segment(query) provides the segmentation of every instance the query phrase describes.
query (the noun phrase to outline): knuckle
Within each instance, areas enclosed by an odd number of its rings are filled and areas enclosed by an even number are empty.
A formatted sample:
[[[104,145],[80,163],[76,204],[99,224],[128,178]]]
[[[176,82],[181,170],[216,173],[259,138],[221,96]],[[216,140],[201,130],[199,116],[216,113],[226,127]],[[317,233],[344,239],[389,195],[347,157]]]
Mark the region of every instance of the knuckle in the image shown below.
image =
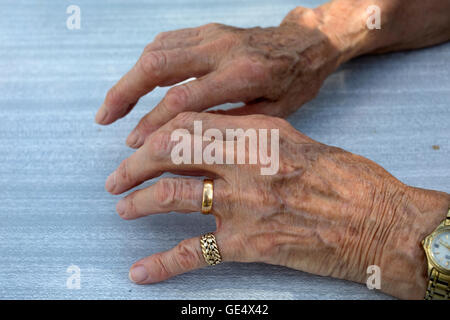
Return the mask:
[[[128,166],[128,159],[126,159],[122,161],[117,170],[118,174],[118,177],[120,177],[121,181],[128,182],[132,180]]]
[[[124,99],[124,95],[123,94],[115,84],[107,93],[106,98],[108,105],[121,105]]]
[[[194,269],[197,265],[200,258],[199,255],[198,251],[191,247],[189,241],[187,240],[182,240],[177,246],[175,250],[176,255],[176,261],[179,266],[182,270],[189,270]]]
[[[231,31],[225,31],[221,37],[220,36],[221,41],[225,42],[226,43],[236,44],[240,42],[241,42],[241,37],[237,34]]]
[[[172,148],[173,143],[171,139],[171,136],[169,132],[161,131],[160,132],[156,132],[149,136],[149,149],[148,149],[151,158],[165,158],[167,154],[169,154]]]
[[[173,120],[174,127],[182,127],[186,125],[186,124],[195,120],[196,114],[195,112],[182,112],[178,114],[177,115]]]
[[[172,88],[167,92],[166,99],[166,108],[167,108],[169,112],[175,112],[177,113],[186,108],[189,101],[189,97],[190,93],[188,87],[184,85],[180,85]]]
[[[182,186],[177,179],[169,178],[161,178],[158,183],[159,184],[158,188],[157,197],[161,207],[169,209],[173,208],[181,199],[182,190]]]
[[[222,25],[223,24],[212,22],[210,23],[208,23],[202,26],[201,29],[217,29],[221,27]]]
[[[159,42],[155,40],[155,41],[152,42],[147,44],[144,48],[143,53],[142,51],[142,55],[148,54],[149,52],[153,51],[155,43]]]
[[[167,63],[167,58],[166,54],[162,51],[153,51],[143,54],[140,60],[138,65],[141,71],[146,75],[156,76],[160,75],[163,70],[164,70]]]
[[[145,115],[140,121],[138,125],[139,130],[140,132],[138,133],[142,133],[144,134],[148,132],[150,130],[154,129],[155,124],[152,117],[149,115]]]
[[[255,115],[248,116],[255,120],[258,120],[258,123],[265,124],[263,125],[267,128],[265,129],[273,128],[278,129],[283,128],[287,128],[291,127],[291,124],[286,120],[282,118],[278,117],[271,116],[259,114],[255,114]]]
[[[143,56],[153,51],[161,49],[163,46],[163,45],[162,41],[154,40],[156,41],[154,41],[150,43],[145,46],[143,52],[142,51],[142,56]]]
[[[220,23],[212,22],[207,24],[206,23],[205,27],[211,27],[209,28],[219,27],[221,24]]]
[[[165,39],[170,35],[170,31],[163,31],[165,32],[161,32],[156,35],[154,39],[156,41],[161,41]]]
[[[267,68],[261,63],[255,59],[249,58],[245,58],[238,62],[238,69],[241,74],[245,75],[248,80],[252,82],[265,83],[269,81],[270,75]]]
[[[291,126],[289,122],[287,120],[277,117],[268,117],[268,119],[267,120],[270,125],[276,128],[284,128],[289,127]]]
[[[137,211],[136,206],[134,193],[125,198],[126,199],[126,203],[125,210],[122,216],[125,219],[137,216]]]
[[[257,121],[257,123],[263,123],[265,124],[269,122],[270,116],[269,116],[262,114],[253,114],[255,115],[246,116],[244,116],[250,120],[252,120],[253,119]]]
[[[158,253],[154,255],[154,262],[157,267],[154,269],[157,274],[159,279],[166,279],[171,277],[171,275],[169,267],[164,260],[162,254]]]

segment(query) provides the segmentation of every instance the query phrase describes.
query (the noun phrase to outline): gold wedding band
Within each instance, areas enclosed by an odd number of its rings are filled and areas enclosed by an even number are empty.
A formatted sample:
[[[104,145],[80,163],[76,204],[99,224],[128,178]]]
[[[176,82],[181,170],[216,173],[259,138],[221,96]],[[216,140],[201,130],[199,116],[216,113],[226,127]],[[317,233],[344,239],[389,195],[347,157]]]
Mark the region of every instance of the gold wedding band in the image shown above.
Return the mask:
[[[200,237],[200,243],[202,251],[203,256],[207,264],[212,266],[218,264],[222,261],[221,255],[218,247],[217,244],[215,236],[211,233],[208,233]]]
[[[209,214],[211,211],[213,203],[213,181],[209,179],[205,179],[203,183],[203,190],[202,203],[201,212],[204,214]]]

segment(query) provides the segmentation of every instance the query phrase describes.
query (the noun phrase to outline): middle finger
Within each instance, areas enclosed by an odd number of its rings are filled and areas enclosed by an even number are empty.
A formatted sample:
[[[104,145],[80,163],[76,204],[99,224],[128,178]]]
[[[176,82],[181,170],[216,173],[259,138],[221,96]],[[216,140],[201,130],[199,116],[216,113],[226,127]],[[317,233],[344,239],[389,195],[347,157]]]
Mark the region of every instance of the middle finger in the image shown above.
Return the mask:
[[[105,189],[112,194],[120,194],[136,186],[149,179],[157,177],[165,172],[169,172],[191,176],[198,175],[202,175],[213,178],[220,176],[223,177],[227,167],[219,164],[210,164],[206,165],[201,162],[189,161],[178,163],[174,162],[172,156],[172,150],[174,146],[180,144],[181,140],[172,139],[172,132],[159,130],[151,135],[144,145],[128,158],[123,161],[119,166],[107,179],[105,185]],[[191,154],[195,155],[195,144],[194,137],[186,130],[182,138],[184,141],[190,141]],[[201,141],[202,145],[208,144],[208,141]]]

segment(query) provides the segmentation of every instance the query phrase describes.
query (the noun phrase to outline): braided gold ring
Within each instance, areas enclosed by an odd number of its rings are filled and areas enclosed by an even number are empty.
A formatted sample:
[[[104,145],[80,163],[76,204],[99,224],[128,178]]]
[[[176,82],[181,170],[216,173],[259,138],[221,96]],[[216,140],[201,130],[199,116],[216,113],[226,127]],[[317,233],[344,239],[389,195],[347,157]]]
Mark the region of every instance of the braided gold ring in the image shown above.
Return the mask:
[[[200,243],[202,251],[203,256],[207,264],[212,266],[218,264],[222,261],[221,255],[218,247],[217,244],[215,236],[211,233],[208,233],[200,237]]]
[[[204,214],[208,214],[211,212],[213,203],[213,180],[207,179],[205,179],[203,183],[203,194],[202,199],[201,212]]]

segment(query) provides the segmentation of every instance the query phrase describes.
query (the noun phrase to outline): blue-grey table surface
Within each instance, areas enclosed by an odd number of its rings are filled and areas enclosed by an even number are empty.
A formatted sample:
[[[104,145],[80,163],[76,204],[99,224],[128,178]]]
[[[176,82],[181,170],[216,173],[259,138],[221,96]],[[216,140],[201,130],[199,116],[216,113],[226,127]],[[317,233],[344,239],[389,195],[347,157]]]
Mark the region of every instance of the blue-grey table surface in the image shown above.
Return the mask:
[[[161,31],[201,25],[212,21],[244,27],[277,25],[288,11],[298,5],[313,7],[324,1],[287,0],[283,1],[258,0],[238,1],[233,0],[99,1],[1,0],[0,9],[0,299],[162,299],[207,298],[230,299],[385,299],[390,297],[379,292],[370,291],[363,285],[335,279],[320,277],[281,267],[258,264],[225,263],[216,267],[199,270],[151,286],[138,286],[128,280],[128,267],[139,258],[173,247],[180,240],[210,231],[214,228],[213,218],[195,214],[188,215],[174,214],[156,215],[134,221],[122,221],[115,211],[116,198],[104,191],[104,179],[131,151],[123,141],[139,119],[160,100],[167,89],[158,89],[144,98],[129,116],[108,127],[100,127],[94,123],[93,118],[107,91],[134,63],[147,43]],[[407,184],[450,192],[450,43],[426,49],[359,58],[344,65],[327,79],[318,97],[305,105],[288,119],[295,127],[316,140],[341,147],[374,160]],[[67,7],[73,3],[81,8],[81,30],[70,30],[66,27]],[[67,269],[71,264],[80,267],[81,286],[79,290],[66,288]]]

